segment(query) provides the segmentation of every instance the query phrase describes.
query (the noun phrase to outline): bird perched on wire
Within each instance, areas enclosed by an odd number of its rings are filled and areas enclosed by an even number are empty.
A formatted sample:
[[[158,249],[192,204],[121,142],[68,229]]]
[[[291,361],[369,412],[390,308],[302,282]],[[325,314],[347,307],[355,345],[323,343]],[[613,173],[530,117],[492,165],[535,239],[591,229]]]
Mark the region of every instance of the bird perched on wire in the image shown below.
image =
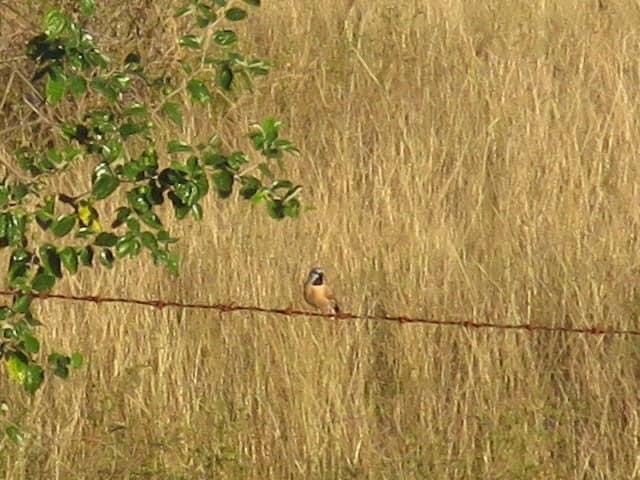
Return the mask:
[[[326,283],[326,277],[324,271],[320,268],[316,267],[311,270],[304,284],[304,297],[306,302],[310,305],[318,309],[323,313],[328,314],[332,314],[341,313],[336,300],[331,290]]]

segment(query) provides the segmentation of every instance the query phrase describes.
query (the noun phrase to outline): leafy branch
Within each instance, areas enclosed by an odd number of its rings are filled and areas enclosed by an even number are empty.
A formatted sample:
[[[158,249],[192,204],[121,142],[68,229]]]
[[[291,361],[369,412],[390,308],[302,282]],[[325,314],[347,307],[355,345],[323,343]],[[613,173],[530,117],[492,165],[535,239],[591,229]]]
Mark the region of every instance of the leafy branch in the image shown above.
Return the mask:
[[[94,0],[78,0],[78,12],[72,15],[56,7],[47,11],[42,20],[42,30],[27,43],[26,54],[36,67],[31,82],[51,111],[52,130],[49,145],[26,144],[14,151],[15,163],[22,173],[0,181],[0,248],[11,249],[6,281],[15,294],[11,304],[0,307],[0,358],[9,377],[31,395],[38,391],[48,374],[67,379],[71,369],[83,366],[81,353],[64,354],[53,351],[43,361],[36,329],[41,324],[31,311],[32,294],[49,292],[66,276],[75,275],[80,268],[112,268],[115,262],[147,252],[154,263],[165,267],[173,276],[179,272],[179,256],[174,246],[178,240],[167,230],[164,205],[168,205],[176,219],[203,219],[203,198],[213,190],[221,200],[234,194],[254,205],[265,204],[268,215],[274,219],[295,218],[301,213],[300,186],[274,175],[274,167],[282,168],[285,156],[299,154],[297,147],[280,136],[281,122],[269,117],[249,127],[248,136],[254,152],[224,149],[219,135],[210,131],[209,141],[193,145],[180,138],[184,111],[200,104],[215,104],[221,97],[228,101],[271,69],[266,61],[247,57],[237,49],[239,41],[232,24],[247,19],[250,13],[237,2],[192,0],[176,10],[175,14],[190,30],[176,41],[184,53],[176,86],[162,77],[154,78],[137,52],[129,52],[121,66],[113,63],[82,24],[96,12]],[[91,189],[81,192],[56,192],[51,186],[50,177],[79,171],[87,163],[91,171]],[[17,425],[4,417],[9,407],[1,401],[0,418],[6,425],[5,432],[14,442],[23,437]],[[158,125],[174,128],[176,135],[166,143],[158,141]],[[108,200],[115,209],[114,217],[106,220],[103,208]],[[260,7],[260,0],[243,0],[251,8]],[[72,118],[64,113],[74,111]]]

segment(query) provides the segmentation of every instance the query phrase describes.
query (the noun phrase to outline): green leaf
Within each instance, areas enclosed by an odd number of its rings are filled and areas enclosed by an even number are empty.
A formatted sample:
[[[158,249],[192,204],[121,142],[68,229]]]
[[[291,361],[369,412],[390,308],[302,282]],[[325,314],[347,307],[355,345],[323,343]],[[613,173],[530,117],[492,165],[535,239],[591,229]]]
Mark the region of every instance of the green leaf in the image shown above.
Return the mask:
[[[191,212],[194,218],[195,219],[199,221],[202,220],[203,216],[203,210],[201,206],[202,205],[195,203],[197,204],[192,205],[191,210]]]
[[[9,353],[6,357],[6,362],[5,364],[9,378],[18,383],[23,385],[26,374],[26,369],[28,364],[28,360],[24,354],[16,353]]]
[[[165,187],[172,186],[179,184],[185,181],[186,175],[185,173],[181,171],[174,168],[166,168],[161,171],[158,178],[160,185]]]
[[[192,182],[186,182],[176,186],[175,193],[184,205],[191,207],[198,198],[198,189],[196,185]]]
[[[165,265],[172,274],[176,276],[178,275],[179,258],[177,254],[164,250],[159,250],[151,254],[153,258],[155,264],[161,264]]]
[[[79,4],[80,10],[84,16],[92,16],[95,11],[95,0],[77,0],[78,4]]]
[[[158,168],[158,161],[159,157],[157,151],[153,148],[146,148],[140,156],[138,161],[142,164],[146,172],[150,173],[155,174]]]
[[[56,247],[50,244],[46,244],[41,246],[39,250],[39,255],[42,265],[46,272],[58,278],[62,278],[61,261],[60,257],[57,251]]]
[[[115,138],[111,138],[106,144],[102,145],[101,154],[106,163],[111,163],[120,158],[123,152],[124,148],[122,143],[120,139]]]
[[[71,145],[67,145],[64,149],[63,153],[64,155],[64,161],[68,163],[76,159],[82,152],[82,150]]]
[[[169,252],[169,254],[167,260],[166,265],[169,270],[174,276],[178,276],[179,272],[179,256],[177,253]]]
[[[247,155],[240,151],[235,151],[230,155],[228,159],[228,163],[229,167],[236,171],[243,165],[247,164],[249,161]]]
[[[132,209],[138,213],[143,213],[148,211],[152,208],[146,198],[146,194],[145,189],[149,187],[137,187],[127,193],[127,199]]]
[[[19,445],[24,442],[24,436],[22,432],[18,427],[14,425],[10,425],[5,429],[5,433],[8,437],[14,444]]]
[[[44,372],[42,368],[38,365],[34,364],[29,364],[26,369],[26,374],[25,379],[23,383],[24,388],[29,394],[33,394],[39,389],[42,384],[44,380]]]
[[[27,312],[24,317],[25,322],[31,327],[36,327],[43,326],[43,323],[36,319],[31,312]]]
[[[269,63],[264,61],[258,60],[253,60],[249,62],[236,62],[244,67],[245,71],[249,73],[253,76],[260,76],[267,75],[270,71],[273,66]]]
[[[296,218],[300,215],[301,205],[297,198],[293,198],[285,202],[284,207],[284,214],[291,218]]]
[[[42,26],[44,33],[50,37],[56,37],[60,35],[64,31],[67,26],[67,18],[60,10],[56,9],[51,9],[44,17],[43,26]]]
[[[54,105],[61,101],[66,92],[67,84],[67,79],[63,72],[55,70],[51,71],[47,80],[45,92],[47,104]]]
[[[216,167],[217,168],[222,167],[228,165],[228,160],[226,156],[217,153],[207,152],[203,158],[203,163],[208,166]]]
[[[119,207],[116,211],[116,218],[112,224],[111,227],[115,229],[124,224],[127,220],[131,214],[132,210],[127,207]]]
[[[158,249],[158,241],[154,234],[150,232],[146,231],[141,233],[140,238],[142,245],[150,250],[154,251]]]
[[[276,180],[269,188],[273,191],[280,189],[291,189],[293,186],[292,182],[291,182],[287,180]]]
[[[28,281],[27,276],[30,269],[30,263],[32,259],[31,253],[22,248],[17,248],[12,253],[9,266],[9,271],[7,277],[8,282],[10,287],[18,289],[28,289]]]
[[[56,277],[50,274],[43,270],[36,274],[32,281],[32,288],[39,292],[48,292],[55,285]]]
[[[48,361],[51,368],[54,374],[55,375],[63,379],[67,379],[69,375],[69,367],[71,360],[68,356],[62,355],[58,353],[53,353],[48,356]]]
[[[213,182],[216,187],[218,194],[220,198],[226,198],[230,196],[232,192],[233,186],[234,178],[232,174],[226,170],[218,170],[213,175]]]
[[[209,181],[206,175],[203,172],[194,177],[193,182],[191,182],[195,185],[197,192],[197,198],[198,200],[204,197],[208,193],[209,189]]]
[[[10,214],[8,213],[0,213],[0,239],[5,239],[8,233],[8,226],[10,219]]]
[[[162,112],[167,115],[172,122],[181,127],[182,127],[183,123],[183,119],[182,114],[177,103],[171,102],[165,102],[162,108]]]
[[[93,261],[94,253],[93,247],[90,245],[88,245],[78,250],[78,255],[79,259],[84,266],[91,266]]]
[[[271,117],[268,117],[258,124],[254,124],[251,126],[250,137],[252,137],[255,135],[262,135],[264,142],[272,143],[278,138],[280,125],[281,127],[281,122]],[[259,148],[262,146],[255,145]]]
[[[86,80],[82,77],[78,75],[71,75],[68,80],[68,85],[69,89],[74,97],[78,100],[86,92],[87,88],[87,84]]]
[[[256,7],[260,7],[261,3],[261,0],[242,0],[246,3],[252,6]]]
[[[41,385],[44,379],[44,373],[41,367],[35,364],[29,364],[28,360],[23,354],[15,353],[10,353],[6,361],[6,367],[11,379],[23,385],[24,389],[31,394],[35,393]]]
[[[113,268],[114,256],[111,250],[107,248],[103,248],[100,253],[99,256],[99,260],[102,265],[108,268]]]
[[[182,219],[190,212],[190,207],[185,205],[180,199],[174,192],[170,192],[168,196],[171,201],[173,205],[175,214],[177,219]]]
[[[100,93],[108,100],[113,104],[117,99],[118,93],[113,87],[105,78],[101,77],[96,77],[91,80],[90,84],[92,88]]]
[[[27,147],[20,147],[14,151],[14,155],[16,159],[18,166],[22,169],[26,171],[31,171],[34,167],[36,153],[31,148]],[[0,187],[2,193],[1,195],[2,199],[1,203],[3,207],[9,199],[9,188],[5,183]]]
[[[212,21],[209,17],[199,16],[198,16],[196,20],[196,24],[201,28],[205,28],[212,23],[213,19]]]
[[[12,186],[11,193],[11,199],[14,201],[20,201],[25,198],[27,194],[31,191],[28,185],[21,183],[17,183]]]
[[[40,349],[40,344],[37,338],[28,333],[24,333],[22,341],[26,352],[32,354],[37,354]]]
[[[12,256],[11,260],[12,264],[15,263],[19,263],[28,262],[31,260],[32,256],[28,251],[23,248],[19,248],[12,252]]]
[[[152,228],[158,229],[162,228],[162,224],[159,218],[153,211],[149,210],[149,211],[139,214],[139,218],[147,225]]]
[[[116,167],[116,173],[121,176],[130,181],[138,181],[144,178],[144,168],[139,161],[135,160],[127,162],[123,165]]]
[[[217,17],[216,13],[212,9],[212,8],[203,3],[198,3],[197,8],[198,15],[197,20],[197,24],[200,28],[204,28],[210,25],[214,21],[215,21]]]
[[[51,230],[55,236],[59,237],[63,237],[67,235],[71,231],[75,225],[76,221],[76,214],[70,214],[68,215],[61,216],[56,219],[51,227]]]
[[[58,167],[62,164],[63,160],[63,156],[62,151],[54,148],[49,148],[46,153],[46,159],[40,163],[49,163],[51,167]],[[54,168],[49,168],[52,169]]]
[[[139,117],[148,118],[149,113],[147,108],[145,105],[138,102],[134,102],[127,107],[122,111],[123,115],[128,116],[135,116]]]
[[[283,204],[281,200],[269,200],[267,203],[267,210],[270,217],[278,220],[283,219],[285,215],[284,208]]]
[[[118,187],[120,182],[113,172],[108,164],[103,162],[96,167],[92,178],[93,182],[92,192],[94,197],[99,200],[106,198],[114,192]]]
[[[62,264],[66,269],[69,273],[74,274],[78,271],[78,260],[76,250],[72,247],[68,246],[61,249],[59,253]]]
[[[258,168],[263,175],[271,179],[273,179],[275,176],[271,170],[266,162],[261,162],[263,163],[258,164]]]
[[[129,230],[137,234],[140,230],[140,224],[138,220],[134,218],[128,218],[126,222],[127,226]]]
[[[110,78],[109,80],[113,88],[118,92],[124,92],[128,90],[130,86],[132,78],[129,74],[121,72],[115,72]]]
[[[157,237],[158,242],[163,243],[175,243],[179,240],[178,239],[171,237],[169,233],[165,230],[162,230],[158,232]]]
[[[229,65],[225,63],[218,70],[216,80],[217,84],[223,89],[227,91],[231,89],[231,85],[233,81],[233,73]]]
[[[7,230],[8,241],[9,245],[15,247],[20,246],[24,246],[26,243],[25,231],[26,227],[26,216],[23,214],[17,214],[10,215],[8,219]]]
[[[202,40],[194,35],[183,35],[179,40],[179,45],[189,48],[194,49],[200,49],[202,45]]]
[[[226,18],[231,21],[239,21],[244,20],[247,16],[247,12],[243,9],[235,7],[228,9],[225,13]]]
[[[84,362],[84,359],[82,354],[78,352],[74,352],[71,356],[70,361],[70,366],[75,369],[81,368]]]
[[[191,12],[191,7],[187,6],[177,8],[174,12],[174,17],[180,17],[186,15],[186,14]]]
[[[102,232],[95,238],[94,245],[101,247],[111,247],[115,246],[118,241],[118,236],[112,233],[106,232]]]
[[[240,190],[240,193],[244,199],[249,199],[255,195],[262,186],[261,181],[257,178],[253,176],[243,176],[242,179],[243,186]]]
[[[232,30],[225,29],[223,30],[219,30],[214,33],[213,39],[218,45],[223,46],[229,46],[237,42],[237,37],[236,33]]]
[[[108,57],[101,52],[94,48],[91,50],[87,51],[85,56],[86,62],[89,66],[96,67],[105,68],[109,65],[109,61]]]
[[[6,207],[10,199],[10,193],[9,188],[5,185],[0,185],[0,208],[2,208]]]
[[[187,143],[182,141],[176,140],[172,140],[168,142],[167,148],[169,153],[173,153],[188,152],[192,151],[194,149]]]
[[[207,87],[202,80],[195,79],[191,79],[187,84],[187,89],[191,96],[192,100],[202,103],[207,103],[210,99],[210,93]]]
[[[135,256],[139,252],[140,248],[140,244],[138,239],[131,237],[127,237],[129,236],[120,238],[116,246],[116,257],[121,258],[127,256]]]
[[[121,125],[118,129],[118,131],[121,137],[126,140],[129,137],[143,132],[147,130],[146,124],[140,123],[128,122]]]

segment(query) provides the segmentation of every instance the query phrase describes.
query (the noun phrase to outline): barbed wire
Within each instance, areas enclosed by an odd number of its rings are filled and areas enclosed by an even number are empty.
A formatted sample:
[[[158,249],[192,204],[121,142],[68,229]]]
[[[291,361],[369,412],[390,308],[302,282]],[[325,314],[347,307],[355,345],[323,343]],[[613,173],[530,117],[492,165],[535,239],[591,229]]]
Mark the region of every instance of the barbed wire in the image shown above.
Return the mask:
[[[400,324],[425,324],[435,326],[444,326],[471,329],[490,329],[535,332],[551,332],[573,334],[640,336],[640,330],[613,328],[608,328],[597,326],[576,327],[525,323],[498,323],[483,321],[449,320],[403,316],[360,314],[341,312],[334,315],[305,310],[290,308],[272,308],[231,303],[226,304],[218,303],[214,304],[171,301],[156,299],[140,299],[119,297],[37,293],[32,293],[33,298],[42,300],[53,299],[77,302],[86,302],[98,304],[114,303],[153,307],[157,309],[174,308],[212,310],[223,313],[234,312],[252,312],[273,314],[290,317],[299,316],[317,317],[328,320],[340,321],[345,320],[361,320],[394,322]],[[0,290],[0,296],[14,296],[16,292]]]

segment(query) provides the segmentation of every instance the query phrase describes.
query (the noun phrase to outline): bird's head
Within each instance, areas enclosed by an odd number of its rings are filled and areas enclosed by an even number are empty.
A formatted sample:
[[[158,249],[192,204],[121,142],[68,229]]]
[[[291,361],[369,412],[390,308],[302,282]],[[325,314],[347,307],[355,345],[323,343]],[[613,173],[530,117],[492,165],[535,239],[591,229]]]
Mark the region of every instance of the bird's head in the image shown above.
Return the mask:
[[[307,282],[310,284],[318,286],[319,285],[323,285],[324,281],[324,276],[325,276],[324,272],[321,268],[317,267],[315,267],[309,273]]]

